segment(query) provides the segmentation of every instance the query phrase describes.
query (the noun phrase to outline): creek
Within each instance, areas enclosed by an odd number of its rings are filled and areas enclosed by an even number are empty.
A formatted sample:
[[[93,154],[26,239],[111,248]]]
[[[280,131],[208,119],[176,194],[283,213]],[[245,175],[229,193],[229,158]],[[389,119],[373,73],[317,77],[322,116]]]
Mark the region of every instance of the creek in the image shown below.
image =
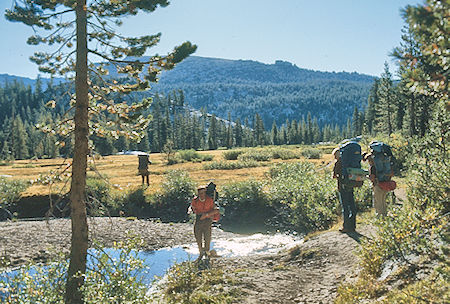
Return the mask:
[[[266,234],[258,233],[245,236],[236,235],[235,237],[223,238],[214,240],[211,245],[211,249],[216,250],[218,258],[222,258],[263,254],[275,253],[281,250],[290,248],[304,241],[298,236],[288,235],[279,233],[273,234]],[[190,260],[195,260],[198,256],[198,250],[197,245],[192,243],[186,245],[170,247],[148,252],[143,251],[135,252],[136,256],[143,260],[146,269],[144,273],[140,274],[142,279],[145,284],[152,285],[155,279],[164,277],[166,271],[175,264]],[[109,248],[103,249],[113,261],[119,259],[120,251]],[[15,271],[4,272],[0,274],[0,282],[4,281],[18,273],[16,269]],[[95,250],[89,249],[89,255],[96,256],[97,254]],[[88,268],[90,263],[96,259],[89,258],[88,261]],[[33,269],[29,272],[33,274]]]

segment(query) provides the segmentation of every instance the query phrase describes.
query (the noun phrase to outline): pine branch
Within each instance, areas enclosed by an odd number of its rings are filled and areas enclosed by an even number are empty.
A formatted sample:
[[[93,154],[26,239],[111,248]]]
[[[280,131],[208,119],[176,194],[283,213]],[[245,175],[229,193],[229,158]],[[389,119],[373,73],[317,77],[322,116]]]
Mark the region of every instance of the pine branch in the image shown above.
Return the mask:
[[[64,11],[62,11],[48,15],[43,14],[42,17],[43,19],[47,19],[47,20],[55,17],[59,15],[61,15],[69,12],[73,12],[76,10],[72,9],[68,9]]]
[[[128,64],[139,65],[143,66],[144,65],[149,64],[156,63],[160,61],[160,58],[152,60],[145,61],[133,60],[124,60],[114,59],[107,56],[94,50],[88,49],[88,51],[106,60],[111,62]]]

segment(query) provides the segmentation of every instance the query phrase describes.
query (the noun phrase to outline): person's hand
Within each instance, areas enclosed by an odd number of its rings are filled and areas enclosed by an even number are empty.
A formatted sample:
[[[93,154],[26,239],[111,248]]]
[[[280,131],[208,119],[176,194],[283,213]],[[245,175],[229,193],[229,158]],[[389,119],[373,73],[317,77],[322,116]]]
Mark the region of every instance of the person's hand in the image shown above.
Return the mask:
[[[208,213],[203,213],[201,217],[200,216],[200,220],[203,220],[209,217]]]

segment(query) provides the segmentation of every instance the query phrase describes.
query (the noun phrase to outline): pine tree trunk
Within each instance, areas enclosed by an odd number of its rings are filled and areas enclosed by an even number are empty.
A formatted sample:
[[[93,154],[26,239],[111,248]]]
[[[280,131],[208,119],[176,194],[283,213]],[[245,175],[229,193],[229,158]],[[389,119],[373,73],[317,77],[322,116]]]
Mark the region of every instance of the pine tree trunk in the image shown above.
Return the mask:
[[[85,273],[86,269],[86,264],[88,244],[88,232],[87,217],[85,197],[86,173],[88,148],[88,88],[87,77],[88,73],[87,64],[87,31],[86,0],[78,0],[76,9],[77,43],[76,74],[75,84],[76,88],[75,131],[75,140],[72,169],[72,177],[70,194],[72,233],[71,244],[70,261],[66,286],[66,291],[65,300],[66,304],[84,303],[80,287],[84,284],[84,279],[81,275]]]

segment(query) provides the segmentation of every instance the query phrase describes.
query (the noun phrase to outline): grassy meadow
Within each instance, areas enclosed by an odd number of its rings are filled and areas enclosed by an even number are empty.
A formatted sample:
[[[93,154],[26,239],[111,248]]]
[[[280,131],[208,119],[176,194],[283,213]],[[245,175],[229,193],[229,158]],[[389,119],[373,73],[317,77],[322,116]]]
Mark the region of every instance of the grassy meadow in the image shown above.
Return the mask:
[[[296,162],[302,160],[307,160],[319,166],[326,166],[332,159],[330,152],[335,146],[324,145],[314,146],[295,146],[254,148],[240,148],[244,152],[275,150],[289,150],[297,154],[299,157],[285,160],[272,158],[267,161],[257,161],[255,167],[227,170],[221,169],[206,170],[205,165],[214,162],[230,164],[239,160],[225,160],[224,155],[228,150],[198,151],[197,154],[214,156],[211,161],[186,161],[168,165],[166,155],[161,153],[150,153],[150,159],[152,163],[149,167],[150,177],[150,186],[146,189],[146,193],[150,194],[158,191],[167,171],[172,170],[184,170],[188,172],[191,179],[198,185],[213,181],[218,185],[219,191],[221,186],[230,182],[237,182],[251,179],[263,180],[271,165],[282,162]],[[54,172],[70,173],[70,168],[66,169],[72,160],[59,158],[57,159],[19,160],[8,163],[3,163],[0,167],[0,175],[10,175],[13,179],[29,181],[33,181],[32,185],[21,195],[23,196],[46,195],[50,193],[67,192],[70,186],[67,178],[62,178],[62,181],[55,181],[51,183],[39,182],[44,180]],[[138,174],[138,155],[111,155],[109,156],[100,156],[88,158],[88,176],[102,175],[115,189],[122,191],[141,185],[141,178]],[[320,158],[310,158],[303,156],[301,152],[310,149],[320,150]]]

